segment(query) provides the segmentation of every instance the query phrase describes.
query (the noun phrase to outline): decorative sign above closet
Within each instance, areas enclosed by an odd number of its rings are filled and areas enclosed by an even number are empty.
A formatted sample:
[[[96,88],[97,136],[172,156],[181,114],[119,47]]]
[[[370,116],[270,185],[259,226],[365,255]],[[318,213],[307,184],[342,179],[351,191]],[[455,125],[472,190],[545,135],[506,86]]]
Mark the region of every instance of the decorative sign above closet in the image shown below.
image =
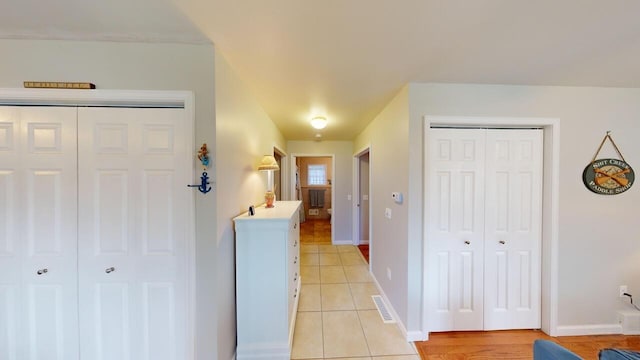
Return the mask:
[[[630,165],[627,163],[610,135],[608,130],[591,162],[585,168],[582,175],[583,181],[586,187],[591,191],[597,194],[606,195],[615,195],[620,194],[628,190],[633,184],[635,177],[634,172]],[[611,142],[620,159],[614,159],[610,158],[602,159],[596,159],[604,144],[607,139]]]

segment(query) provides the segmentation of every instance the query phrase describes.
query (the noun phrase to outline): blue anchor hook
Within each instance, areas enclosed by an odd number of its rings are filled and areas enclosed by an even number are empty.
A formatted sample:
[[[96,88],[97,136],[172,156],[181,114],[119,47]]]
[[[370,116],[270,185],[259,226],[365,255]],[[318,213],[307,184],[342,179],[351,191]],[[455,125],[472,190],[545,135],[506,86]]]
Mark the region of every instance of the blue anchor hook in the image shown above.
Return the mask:
[[[205,194],[212,190],[211,186],[207,186],[210,184],[209,179],[207,172],[203,172],[201,178],[201,184],[191,185],[186,185],[189,187],[196,187],[200,192]]]

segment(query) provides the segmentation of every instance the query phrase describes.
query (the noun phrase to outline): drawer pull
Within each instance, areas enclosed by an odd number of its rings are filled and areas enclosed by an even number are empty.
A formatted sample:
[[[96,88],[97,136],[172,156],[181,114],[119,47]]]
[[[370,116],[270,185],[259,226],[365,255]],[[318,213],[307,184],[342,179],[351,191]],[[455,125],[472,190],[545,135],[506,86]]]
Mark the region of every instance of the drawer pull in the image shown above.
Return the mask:
[[[294,222],[294,227],[292,228],[297,229],[297,225],[299,224],[295,223]]]
[[[48,271],[48,269],[46,268],[42,269],[41,269],[37,271],[37,275],[42,275],[47,273]]]
[[[116,270],[115,269],[114,267],[110,267],[110,268],[105,269],[105,273],[109,274],[110,273]]]
[[[292,263],[297,264],[298,258],[299,257],[295,256],[294,261],[294,262]]]

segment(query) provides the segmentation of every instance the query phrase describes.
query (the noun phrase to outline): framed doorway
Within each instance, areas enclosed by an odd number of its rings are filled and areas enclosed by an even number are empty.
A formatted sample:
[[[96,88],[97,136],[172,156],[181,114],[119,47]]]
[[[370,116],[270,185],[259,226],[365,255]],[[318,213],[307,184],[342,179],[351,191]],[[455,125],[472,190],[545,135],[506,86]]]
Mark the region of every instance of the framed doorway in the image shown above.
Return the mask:
[[[430,140],[430,128],[434,126],[459,127],[491,127],[524,128],[533,127],[542,128],[544,133],[543,152],[543,188],[542,199],[543,203],[542,220],[541,286],[541,330],[552,336],[558,336],[558,300],[557,296],[558,284],[558,243],[559,231],[558,227],[559,207],[559,166],[560,120],[556,118],[522,118],[488,117],[434,116],[424,116],[424,135],[423,142],[426,147]],[[429,329],[426,308],[426,301],[430,295],[427,291],[426,274],[423,274],[422,316],[422,328],[427,338]],[[427,259],[427,243],[430,239],[423,225],[423,241],[425,242],[423,259]],[[429,164],[423,164],[424,178],[428,179],[430,175],[428,172]],[[430,200],[428,192],[424,191],[423,205],[429,204]],[[423,264],[423,271],[427,270]]]
[[[370,193],[371,183],[370,146],[366,146],[354,155],[354,175],[353,192],[354,196],[353,200],[353,244],[358,246],[363,245],[368,245],[369,257],[368,255],[370,269],[371,267],[371,259],[372,241],[371,222],[372,194]]]

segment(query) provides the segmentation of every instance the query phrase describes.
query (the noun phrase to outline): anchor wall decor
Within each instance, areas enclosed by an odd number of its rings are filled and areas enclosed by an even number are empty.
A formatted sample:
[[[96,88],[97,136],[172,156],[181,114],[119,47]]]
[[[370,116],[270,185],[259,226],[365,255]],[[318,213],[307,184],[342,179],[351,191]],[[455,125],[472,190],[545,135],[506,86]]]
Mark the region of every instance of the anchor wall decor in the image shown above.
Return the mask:
[[[208,173],[207,174],[206,170],[209,166],[210,162],[209,154],[206,143],[204,143],[198,152],[197,158],[199,159],[203,167],[203,172],[200,178],[201,182],[200,184],[191,185],[187,185],[188,187],[197,188],[200,192],[205,194],[212,190],[212,187],[208,185],[210,185]]]

